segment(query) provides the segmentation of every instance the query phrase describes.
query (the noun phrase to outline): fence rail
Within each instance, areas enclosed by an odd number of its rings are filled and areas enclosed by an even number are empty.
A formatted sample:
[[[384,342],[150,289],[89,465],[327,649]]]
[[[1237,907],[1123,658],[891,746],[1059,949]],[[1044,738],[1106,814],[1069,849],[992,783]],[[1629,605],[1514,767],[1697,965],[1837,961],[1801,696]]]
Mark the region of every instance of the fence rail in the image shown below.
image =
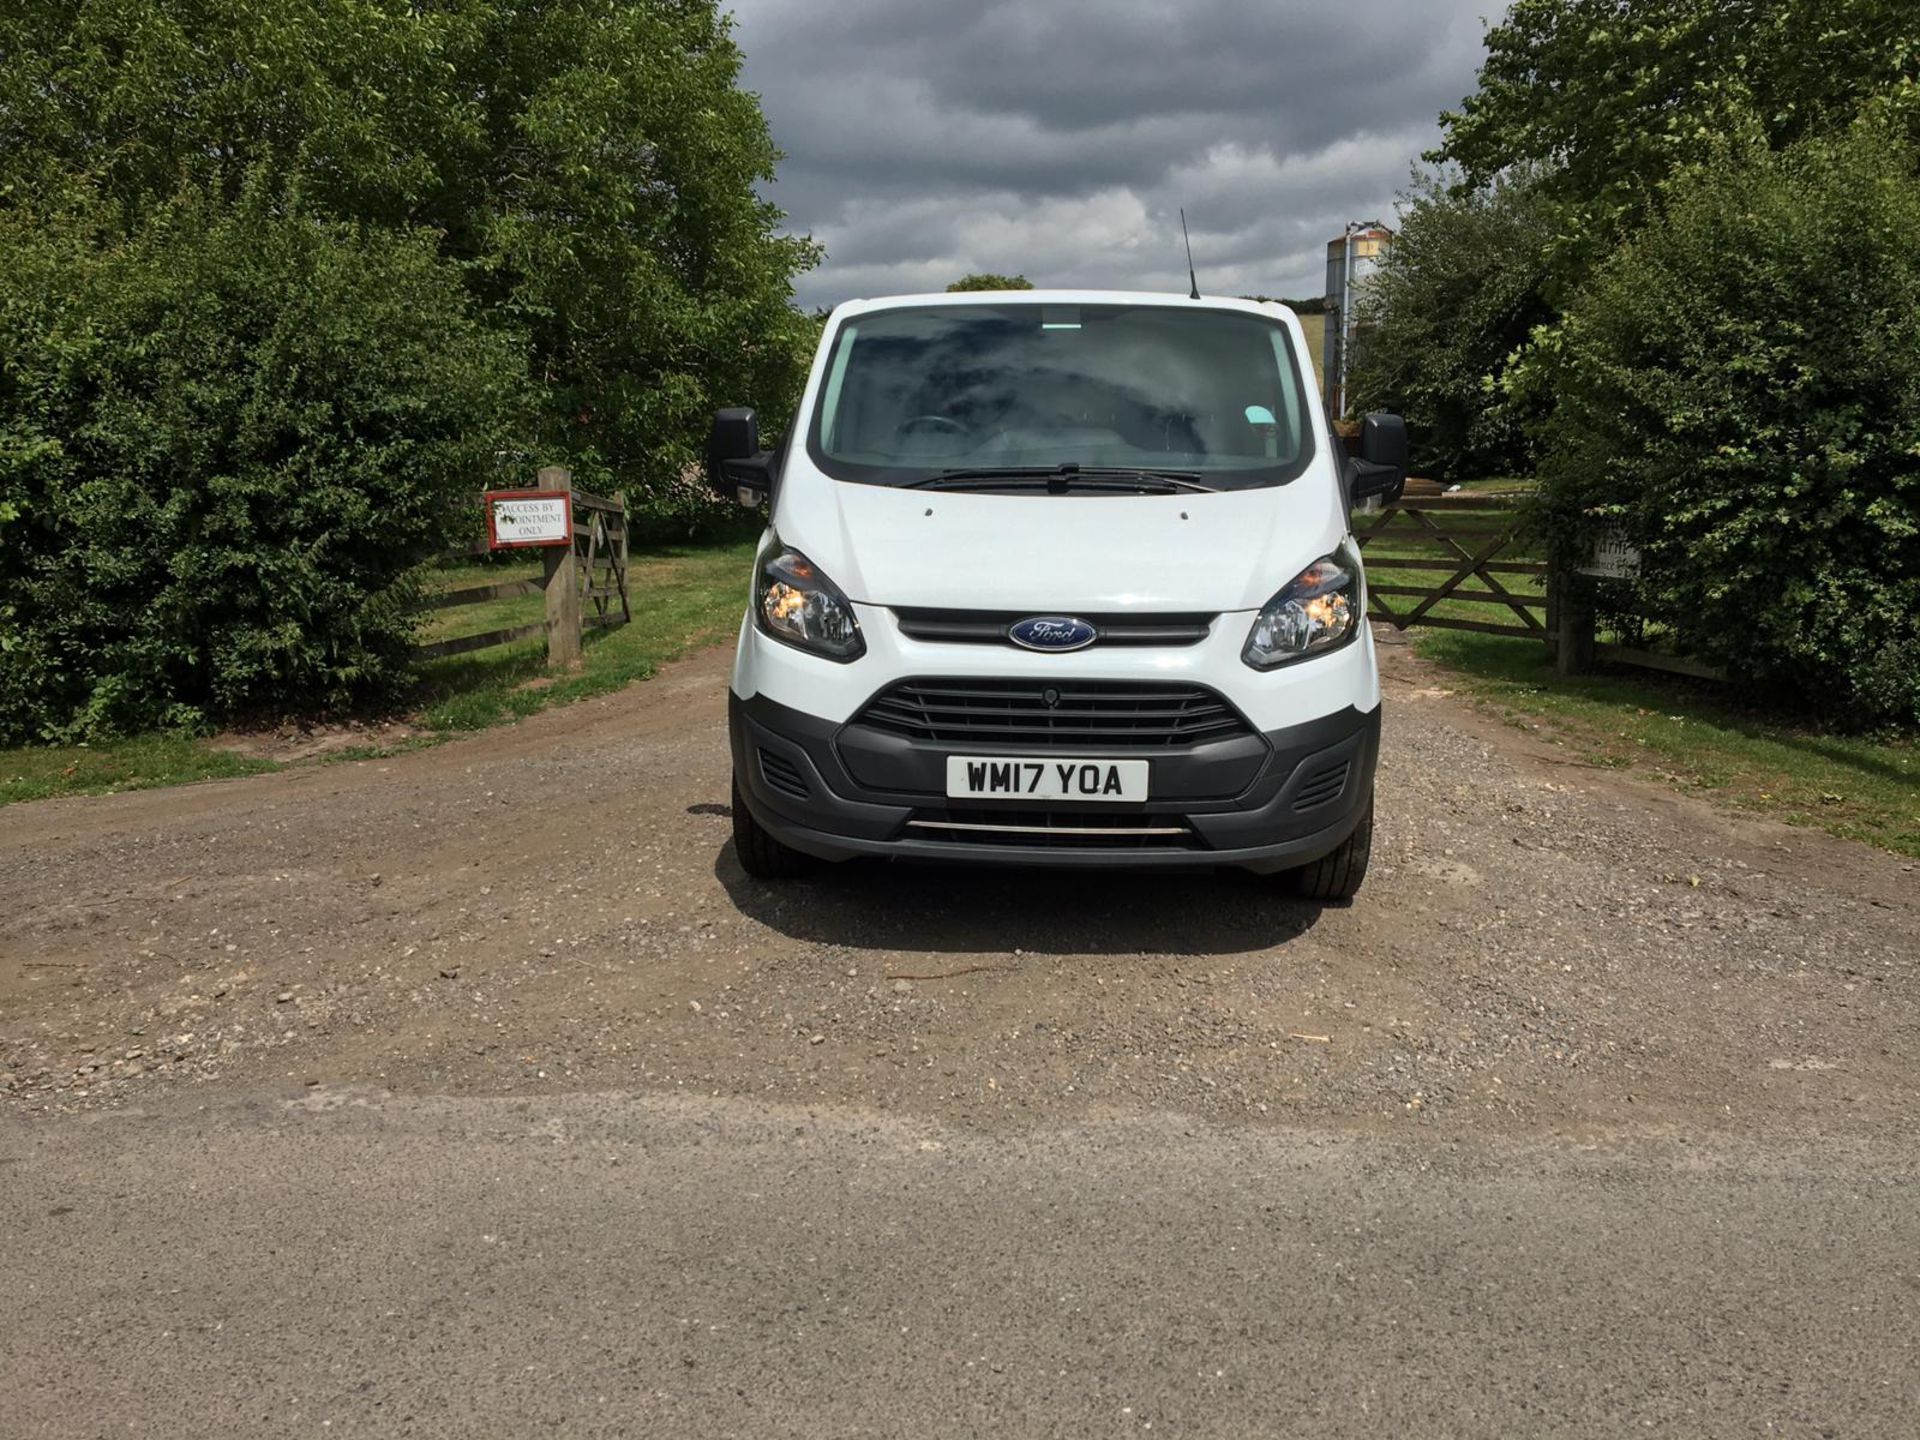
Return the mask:
[[[1356,524],[1353,532],[1371,573],[1416,572],[1414,577],[1369,580],[1369,618],[1404,630],[1418,626],[1547,639],[1551,632],[1545,562],[1512,553],[1523,532],[1515,496],[1475,495],[1401,499]],[[1540,581],[1539,591],[1502,582],[1501,576],[1531,577]],[[1452,612],[1463,606],[1479,607],[1467,613],[1436,613],[1443,604]],[[1434,583],[1414,583],[1415,575],[1434,573]]]
[[[444,592],[433,597],[429,603],[431,609],[457,608],[479,603],[542,593],[543,585],[539,581],[524,580],[503,582]]]
[[[566,667],[580,660],[584,629],[618,626],[631,620],[628,574],[629,535],[624,492],[608,498],[573,488],[569,471],[550,466],[538,472],[541,489],[565,489],[571,497],[572,535],[570,543],[540,549],[544,573],[537,579],[517,579],[463,587],[431,597],[428,608],[438,612],[539,594],[547,598],[544,619],[428,643],[415,648],[415,659],[425,660],[465,654],[545,635],[549,666]],[[495,553],[484,539],[434,556],[434,563],[446,563]]]
[[[415,654],[416,659],[424,660],[454,656],[513,643],[545,634],[548,628],[547,621],[542,621],[444,640],[417,647]]]

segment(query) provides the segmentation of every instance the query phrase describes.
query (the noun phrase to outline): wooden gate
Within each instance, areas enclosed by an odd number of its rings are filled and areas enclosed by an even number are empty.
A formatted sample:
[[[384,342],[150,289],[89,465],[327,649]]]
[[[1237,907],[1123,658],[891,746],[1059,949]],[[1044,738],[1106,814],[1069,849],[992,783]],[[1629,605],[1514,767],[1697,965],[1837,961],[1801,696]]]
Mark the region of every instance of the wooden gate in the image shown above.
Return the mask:
[[[575,489],[572,496],[576,513],[574,531],[583,597],[593,608],[593,613],[583,614],[582,622],[586,627],[620,625],[632,619],[627,585],[628,563],[628,530],[624,492],[610,499]]]
[[[579,662],[585,629],[621,625],[631,620],[628,580],[629,535],[624,491],[607,498],[573,487],[570,472],[562,467],[546,467],[537,472],[540,488],[570,495],[571,541],[527,552],[543,562],[540,578],[498,581],[442,591],[427,602],[438,611],[544,595],[544,608],[529,606],[519,624],[424,644],[415,649],[415,659],[425,660],[470,653],[545,635],[550,666],[567,667]],[[435,557],[437,563],[474,559],[496,553],[485,539]],[[484,493],[474,498],[483,506],[488,502]]]
[[[1404,630],[1421,625],[1550,641],[1545,561],[1529,555],[1520,512],[1524,497],[1486,494],[1402,499],[1373,514],[1355,517],[1354,532],[1368,570],[1369,618]]]

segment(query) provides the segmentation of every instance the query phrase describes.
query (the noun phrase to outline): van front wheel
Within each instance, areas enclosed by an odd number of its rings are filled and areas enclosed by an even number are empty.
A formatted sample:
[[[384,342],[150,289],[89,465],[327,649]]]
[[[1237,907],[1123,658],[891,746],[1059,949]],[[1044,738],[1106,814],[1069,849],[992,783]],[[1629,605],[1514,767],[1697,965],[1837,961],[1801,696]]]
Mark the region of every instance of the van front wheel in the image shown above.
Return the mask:
[[[1358,892],[1366,876],[1370,855],[1373,820],[1373,801],[1370,795],[1364,812],[1354,831],[1330,854],[1306,866],[1282,873],[1282,879],[1292,893],[1302,898],[1319,901],[1350,901]]]
[[[806,874],[815,868],[816,862],[813,857],[784,844],[760,825],[749,810],[736,779],[732,787],[732,828],[737,859],[747,874],[758,879],[788,879]]]

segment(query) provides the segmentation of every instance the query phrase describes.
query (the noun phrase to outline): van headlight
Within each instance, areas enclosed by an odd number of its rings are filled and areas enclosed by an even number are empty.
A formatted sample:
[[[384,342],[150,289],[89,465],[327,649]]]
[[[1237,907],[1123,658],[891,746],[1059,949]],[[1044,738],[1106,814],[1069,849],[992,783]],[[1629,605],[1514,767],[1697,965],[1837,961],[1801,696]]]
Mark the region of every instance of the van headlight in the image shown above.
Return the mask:
[[[1344,541],[1336,551],[1313,562],[1283,588],[1258,612],[1241,657],[1248,665],[1265,671],[1340,646],[1352,638],[1362,621],[1361,568],[1359,557],[1350,541]]]
[[[866,646],[851,604],[840,590],[803,555],[776,542],[761,552],[755,567],[753,600],[756,623],[765,634],[795,647],[843,663],[861,657]]]

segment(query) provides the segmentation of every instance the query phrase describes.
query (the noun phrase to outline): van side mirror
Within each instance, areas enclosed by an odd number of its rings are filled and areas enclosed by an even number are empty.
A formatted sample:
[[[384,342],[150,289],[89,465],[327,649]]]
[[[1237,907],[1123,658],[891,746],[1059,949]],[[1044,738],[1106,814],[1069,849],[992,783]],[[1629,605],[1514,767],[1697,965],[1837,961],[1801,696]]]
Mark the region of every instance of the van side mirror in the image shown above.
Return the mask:
[[[1358,456],[1348,461],[1350,495],[1353,502],[1379,497],[1390,501],[1398,499],[1404,490],[1408,468],[1409,446],[1403,417],[1383,412],[1367,414],[1362,423]]]
[[[720,497],[750,507],[762,503],[771,492],[775,457],[772,452],[761,450],[756,411],[749,407],[722,408],[716,412],[710,433],[707,456],[708,483]]]

